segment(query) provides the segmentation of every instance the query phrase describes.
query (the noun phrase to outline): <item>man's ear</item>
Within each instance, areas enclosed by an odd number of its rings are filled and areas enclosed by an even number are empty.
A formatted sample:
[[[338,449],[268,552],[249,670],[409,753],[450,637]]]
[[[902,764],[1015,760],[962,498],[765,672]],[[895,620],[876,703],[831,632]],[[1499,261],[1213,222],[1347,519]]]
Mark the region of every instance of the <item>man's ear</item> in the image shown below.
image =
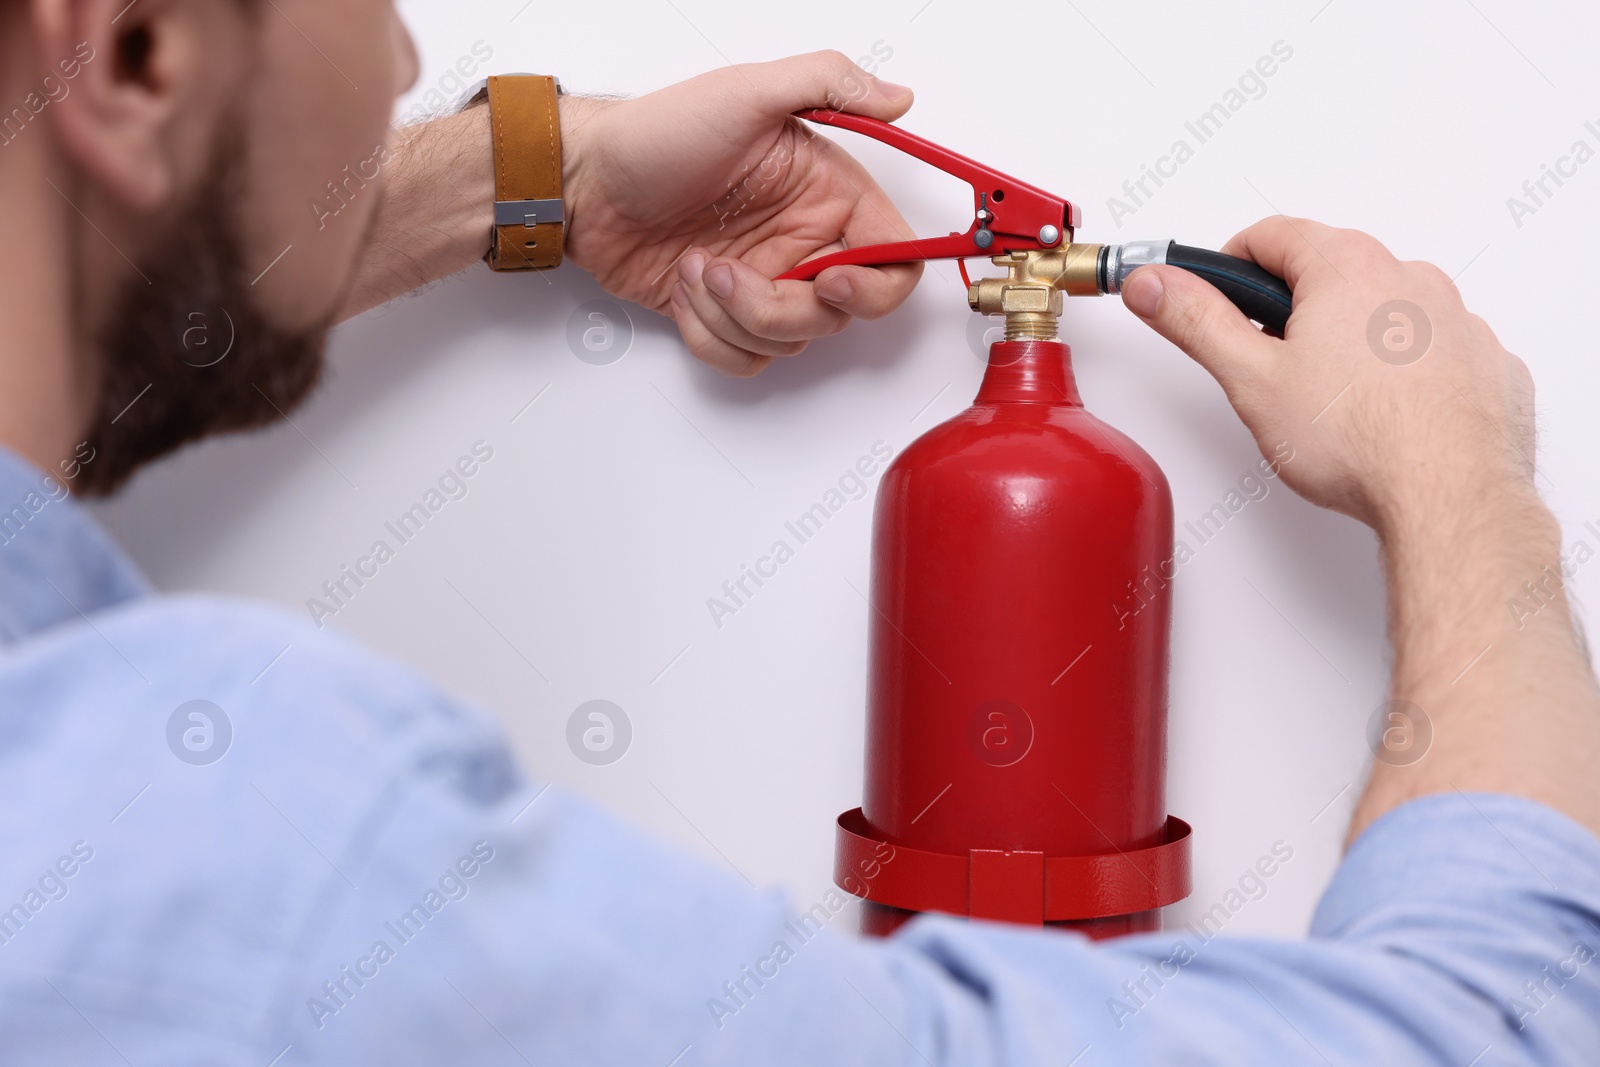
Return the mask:
[[[30,0],[41,65],[38,75],[63,94],[50,105],[56,136],[69,160],[109,196],[135,213],[148,213],[165,205],[175,185],[174,151],[182,136],[172,128],[187,95],[202,91],[197,83],[207,73],[192,2],[182,0]]]

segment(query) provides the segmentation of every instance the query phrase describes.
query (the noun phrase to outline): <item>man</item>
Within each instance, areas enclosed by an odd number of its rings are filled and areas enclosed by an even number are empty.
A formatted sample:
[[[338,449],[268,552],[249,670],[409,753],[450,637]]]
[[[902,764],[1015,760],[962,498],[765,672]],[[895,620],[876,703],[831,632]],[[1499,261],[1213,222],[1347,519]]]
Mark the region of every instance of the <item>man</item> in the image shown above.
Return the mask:
[[[1558,583],[1537,613],[1511,619],[1504,603],[1559,562],[1559,529],[1532,489],[1531,382],[1438,270],[1396,261],[1369,237],[1278,217],[1250,228],[1228,248],[1285,277],[1297,297],[1286,340],[1264,337],[1203,281],[1171,268],[1145,268],[1124,289],[1128,307],[1213,372],[1260,442],[1292,441],[1294,489],[1377,530],[1389,585],[1394,695],[1423,709],[1435,735],[1424,760],[1376,766],[1351,825],[1352,844],[1305,942],[1142,936],[1096,947],[1074,936],[926,917],[885,943],[843,939],[570,796],[527,782],[493,729],[404,669],[281,612],[204,597],[158,597],[65,493],[111,491],[141,464],[195,437],[278,418],[312,387],[328,323],[472,263],[486,252],[497,150],[483,104],[384,141],[389,102],[417,64],[389,0],[0,0],[0,102],[16,101],[0,147],[0,514],[0,908],[0,1061],[7,1063],[1065,1064],[1214,1063],[1580,1064],[1600,1050],[1600,700]],[[697,357],[745,375],[856,318],[887,314],[916,282],[914,268],[837,268],[810,284],[767,280],[828,248],[898,236],[900,217],[856,164],[785,118],[801,106],[838,106],[892,120],[911,97],[828,53],[716,72],[635,101],[560,101],[567,256],[615,293],[672,315]],[[1435,332],[1426,357],[1402,369],[1373,358],[1363,336],[1370,309],[1394,298],[1424,307]],[[349,166],[377,159],[387,183],[349,187],[332,218],[305,205]],[[219,362],[185,342],[190,316],[225,313],[237,336]],[[741,174],[781,155],[780,173],[724,210]],[[202,754],[231,729],[226,761],[201,768]]]

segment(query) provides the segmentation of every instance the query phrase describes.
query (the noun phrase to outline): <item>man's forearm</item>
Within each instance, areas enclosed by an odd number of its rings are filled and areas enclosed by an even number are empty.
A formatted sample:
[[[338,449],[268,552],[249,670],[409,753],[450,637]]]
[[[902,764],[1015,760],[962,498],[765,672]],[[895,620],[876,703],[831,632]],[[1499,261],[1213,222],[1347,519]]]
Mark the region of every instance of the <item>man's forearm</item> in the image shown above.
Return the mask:
[[[1413,797],[1442,792],[1510,792],[1541,800],[1600,834],[1600,703],[1585,651],[1564,597],[1559,524],[1528,485],[1518,484],[1459,505],[1430,507],[1431,518],[1403,522],[1385,536],[1383,554],[1389,589],[1390,634],[1395,654],[1390,697],[1416,706],[1410,729],[1432,736],[1421,759],[1393,758],[1380,745],[1369,784],[1351,823],[1352,838],[1382,813]]]
[[[494,194],[493,160],[487,107],[477,106],[440,119],[397,129],[390,146],[392,159],[385,180],[383,197],[371,235],[341,315],[345,319],[471,265],[484,256],[492,227]]]
[[[455,114],[398,129],[392,139],[383,195],[370,238],[340,316],[344,320],[481,261],[489,249],[496,199],[493,146],[489,106],[482,99]],[[609,98],[562,94],[559,99],[562,180],[568,231],[576,214],[581,173],[586,173],[583,128],[610,102]]]

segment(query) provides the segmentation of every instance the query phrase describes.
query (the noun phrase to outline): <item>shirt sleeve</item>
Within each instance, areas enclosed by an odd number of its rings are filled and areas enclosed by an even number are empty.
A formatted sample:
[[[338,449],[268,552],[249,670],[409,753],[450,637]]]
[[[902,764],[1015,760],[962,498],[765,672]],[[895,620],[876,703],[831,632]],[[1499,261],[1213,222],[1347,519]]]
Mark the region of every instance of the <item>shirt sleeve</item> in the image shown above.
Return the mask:
[[[1509,796],[1449,794],[1412,801],[1381,818],[1356,841],[1322,899],[1308,940],[1204,937],[1192,927],[1068,952],[1019,931],[931,919],[912,926],[902,940],[955,975],[982,975],[986,998],[1015,1034],[1057,1031],[1055,1055],[1083,1055],[1083,1063],[1281,1064],[1572,1065],[1595,1063],[1600,1046],[1600,842],[1566,817],[1533,802]]]
[[[1375,822],[1352,847],[1323,898],[1308,939],[1213,937],[1197,925],[1094,945],[1076,934],[922,916],[886,942],[855,939],[843,893],[794,904],[671,847],[578,797],[527,781],[497,730],[408,672],[326,632],[316,637],[270,613],[194,600],[128,610],[54,639],[13,664],[9,677],[25,709],[53,700],[53,712],[16,719],[0,783],[30,802],[0,807],[0,822],[53,848],[92,834],[93,862],[34,917],[15,916],[0,964],[0,1062],[322,1065],[443,1063],[681,1067],[728,1064],[943,1067],[1348,1064],[1553,1067],[1596,1063],[1600,1035],[1600,840],[1553,810],[1519,797],[1451,793],[1410,802]],[[165,731],[175,708],[199,691],[228,711],[236,735],[223,760],[201,768],[175,758]],[[189,648],[193,658],[142,678],[121,661],[153,664]],[[28,850],[16,879],[36,868]]]
[[[1074,934],[922,916],[886,942],[854,939],[843,893],[795,905],[654,839],[584,800],[527,781],[497,729],[404,669],[279,612],[199,598],[128,598],[87,625],[61,622],[0,657],[8,713],[0,727],[0,1063],[217,1065],[390,1064],[881,1067],[1320,1064],[1562,1067],[1600,1063],[1600,840],[1551,809],[1516,797],[1452,793],[1410,802],[1375,822],[1352,847],[1328,889],[1306,940],[1215,937],[1198,925],[1095,945]],[[185,760],[171,732],[176,712],[199,696],[231,729],[210,763]]]
[[[842,894],[799,908],[672,849],[572,795],[528,787],[493,803],[474,802],[457,781],[419,782],[391,801],[360,888],[343,894],[279,998],[291,1063],[405,1062],[687,1064],[1075,1064],[1436,1064],[1451,1067],[1590,1063],[1600,1040],[1600,842],[1555,811],[1516,797],[1450,794],[1412,802],[1380,819],[1355,843],[1323,899],[1308,940],[1201,938],[1193,928],[1094,945],[1077,935],[923,916],[887,942],[849,937]]]

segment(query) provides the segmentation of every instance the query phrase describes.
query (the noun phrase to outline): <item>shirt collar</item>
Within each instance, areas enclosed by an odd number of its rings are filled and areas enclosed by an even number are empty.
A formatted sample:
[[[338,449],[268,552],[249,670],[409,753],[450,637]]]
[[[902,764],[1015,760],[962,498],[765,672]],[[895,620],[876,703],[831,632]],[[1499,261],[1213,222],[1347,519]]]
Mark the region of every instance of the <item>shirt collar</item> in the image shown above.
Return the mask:
[[[14,643],[54,626],[153,592],[148,580],[68,492],[69,480],[47,474],[0,446],[0,645]]]

